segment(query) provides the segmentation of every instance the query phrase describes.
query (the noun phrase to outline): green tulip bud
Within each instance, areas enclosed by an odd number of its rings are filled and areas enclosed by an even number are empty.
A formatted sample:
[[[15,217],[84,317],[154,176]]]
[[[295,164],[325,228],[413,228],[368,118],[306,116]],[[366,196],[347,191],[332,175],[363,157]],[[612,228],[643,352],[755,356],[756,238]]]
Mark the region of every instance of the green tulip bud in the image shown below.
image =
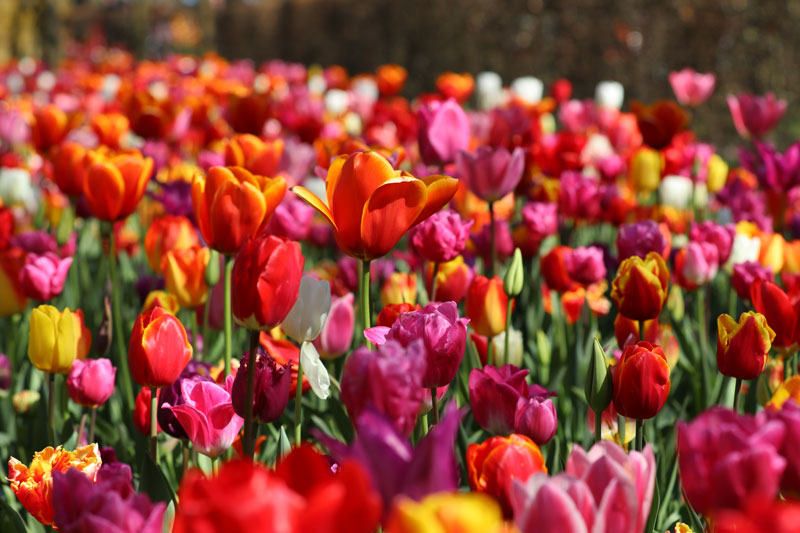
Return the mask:
[[[598,339],[595,337],[593,354],[590,360],[585,382],[585,394],[587,403],[598,417],[609,406],[612,400],[613,392],[613,385],[612,378],[607,359],[604,351]]]
[[[521,252],[519,248],[516,248],[510,265],[506,273],[504,280],[504,292],[510,297],[516,297],[521,293],[524,279],[524,271]]]
[[[206,283],[209,288],[214,287],[219,282],[220,276],[220,266],[219,255],[217,251],[212,249],[210,252],[209,261],[207,265],[205,273]]]

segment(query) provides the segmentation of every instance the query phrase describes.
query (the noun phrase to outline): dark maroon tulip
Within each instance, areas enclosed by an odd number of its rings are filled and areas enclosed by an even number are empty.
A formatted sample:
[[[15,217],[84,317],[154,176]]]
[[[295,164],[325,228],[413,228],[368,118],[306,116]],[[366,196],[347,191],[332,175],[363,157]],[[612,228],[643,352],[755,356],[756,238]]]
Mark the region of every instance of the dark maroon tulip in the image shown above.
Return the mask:
[[[271,356],[265,353],[260,353],[256,361],[253,416],[263,424],[277,420],[283,412],[288,402],[291,382],[291,373],[288,367],[283,365],[279,366]],[[244,417],[246,410],[246,397],[247,377],[250,355],[246,352],[242,357],[239,369],[235,377],[231,394],[234,410],[239,416]]]

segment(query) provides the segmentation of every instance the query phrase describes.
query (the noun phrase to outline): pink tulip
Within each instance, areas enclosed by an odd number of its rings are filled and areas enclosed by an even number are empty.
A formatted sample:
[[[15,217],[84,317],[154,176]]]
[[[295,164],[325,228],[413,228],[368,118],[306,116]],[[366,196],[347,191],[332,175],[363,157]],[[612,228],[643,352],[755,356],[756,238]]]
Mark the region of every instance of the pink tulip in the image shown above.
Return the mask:
[[[580,247],[573,249],[570,253],[566,255],[566,265],[570,278],[584,285],[590,285],[606,277],[606,269],[602,249],[595,246],[588,247]]]
[[[686,246],[685,253],[685,260],[683,263],[681,273],[682,277],[691,284],[699,286],[710,282],[714,277],[718,270],[719,264],[717,248],[713,244],[706,242],[691,242]]]
[[[587,533],[593,529],[597,512],[597,505],[591,492],[585,482],[565,473],[550,477],[546,474],[539,473],[529,477],[525,483],[517,481],[513,482],[510,497],[512,507],[514,511],[514,520],[521,533],[551,533],[574,532]]]
[[[28,254],[24,265],[19,274],[21,286],[27,297],[42,301],[46,301],[57,296],[62,292],[67,275],[73,259],[69,257],[62,259],[55,254],[48,252],[42,255]]]
[[[444,164],[454,161],[458,152],[467,149],[470,139],[470,125],[468,117],[457,101],[451,98],[444,102],[434,101],[422,105],[418,112],[418,137],[420,154],[426,165]]]
[[[780,484],[781,491],[795,495],[800,494],[800,450],[797,445],[800,440],[800,406],[793,400],[788,400],[779,411],[766,410],[765,412],[770,420],[776,420],[782,423],[786,431],[784,440],[779,452],[786,461],[786,466]]]
[[[299,241],[308,239],[310,235],[312,221],[314,217],[315,210],[306,203],[295,196],[291,194],[292,198],[285,198],[276,208],[271,218],[267,227],[267,232],[281,237],[285,237],[289,239]]]
[[[409,234],[409,241],[416,253],[426,260],[436,263],[442,263],[453,260],[464,250],[473,221],[464,222],[456,212],[448,210],[444,210],[436,213],[411,230]]]
[[[493,148],[486,146],[481,146],[473,153],[462,151],[458,153],[456,160],[460,178],[472,193],[487,202],[496,202],[514,190],[520,182],[525,166],[525,156],[522,148],[517,147],[510,154],[505,147]]]
[[[229,375],[224,387],[210,381],[197,381],[186,379],[181,382],[182,395],[186,403],[175,406],[168,406],[176,416],[179,422],[186,432],[192,444],[198,452],[213,458],[219,457],[231,446],[243,424],[243,419],[234,412],[230,391],[235,377]]]
[[[355,317],[354,306],[354,293],[349,293],[340,297],[333,296],[328,317],[319,336],[312,342],[323,358],[330,358],[337,357],[345,353],[349,348],[353,338]]]
[[[558,229],[558,207],[556,203],[536,202],[532,202],[525,205],[521,210],[523,223],[528,231],[535,240],[540,241],[549,236],[556,233]]]
[[[528,436],[538,445],[543,445],[549,442],[557,432],[558,420],[555,405],[551,399],[538,396],[529,398],[520,397],[517,402],[514,426],[514,432]]]
[[[690,68],[681,69],[683,70],[670,72],[669,77],[670,84],[679,102],[688,106],[698,106],[707,100],[713,91],[716,83],[716,76],[712,73],[699,73]]]
[[[112,365],[110,360],[105,358],[97,359],[76,359],[67,378],[67,390],[71,399],[77,404],[87,407],[97,407],[105,403],[114,391],[116,368]]]
[[[711,221],[706,221],[699,224],[693,223],[690,230],[689,237],[691,241],[698,242],[706,242],[711,244],[717,249],[718,255],[718,262],[723,265],[730,256],[731,251],[735,234],[735,228],[731,225],[721,225]]]
[[[721,509],[742,509],[749,505],[765,504],[775,499],[787,461],[778,454],[784,440],[785,429],[779,421],[767,421],[763,418],[737,414],[724,408],[714,407],[704,412],[690,423],[678,422],[677,448],[681,483],[688,501],[697,512],[705,514]]]
[[[741,263],[737,263],[733,265],[733,269],[731,277],[731,284],[740,298],[746,300],[750,300],[750,288],[756,280],[762,280],[772,282],[774,278],[771,267],[767,266],[766,267],[757,262],[749,261]]]
[[[583,176],[579,171],[566,171],[561,174],[558,201],[559,214],[569,218],[590,220],[600,214],[602,193],[598,179]]]
[[[745,92],[738,95],[728,95],[727,100],[728,106],[736,128],[741,136],[761,138],[776,126],[786,111],[787,105],[786,100],[776,100],[774,94],[770,92],[762,96],[756,96]]]
[[[563,125],[566,130],[575,133],[581,133],[585,132],[598,122],[597,111],[594,101],[590,99],[584,100],[573,99],[565,102],[560,105],[558,115],[559,120]]]

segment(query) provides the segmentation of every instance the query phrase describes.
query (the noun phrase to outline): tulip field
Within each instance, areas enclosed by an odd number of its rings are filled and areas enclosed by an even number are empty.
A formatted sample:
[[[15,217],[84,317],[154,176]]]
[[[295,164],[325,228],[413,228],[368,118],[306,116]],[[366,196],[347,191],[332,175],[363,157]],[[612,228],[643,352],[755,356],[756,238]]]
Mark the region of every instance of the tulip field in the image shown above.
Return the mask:
[[[43,532],[505,533],[800,532],[800,369],[800,143],[780,147],[769,141],[788,105],[774,94],[714,94],[716,75],[685,69],[664,77],[675,98],[642,102],[627,99],[622,84],[602,80],[593,94],[574,94],[570,80],[445,72],[430,80],[431,93],[408,94],[406,69],[391,63],[358,75],[338,66],[307,66],[275,60],[260,64],[187,54],[140,62],[121,49],[100,47],[66,58],[57,69],[28,58],[0,66],[0,455],[0,532]],[[740,139],[733,151],[695,133],[692,112],[710,98],[725,98]]]

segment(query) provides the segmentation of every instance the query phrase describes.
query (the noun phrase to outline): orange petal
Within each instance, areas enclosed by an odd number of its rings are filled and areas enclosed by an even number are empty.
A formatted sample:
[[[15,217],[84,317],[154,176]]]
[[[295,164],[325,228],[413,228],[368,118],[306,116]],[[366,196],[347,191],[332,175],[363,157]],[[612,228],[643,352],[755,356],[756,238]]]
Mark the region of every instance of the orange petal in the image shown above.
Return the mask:
[[[342,171],[342,168],[349,157],[346,155],[341,155],[333,160],[330,164],[326,178],[326,194],[328,205],[331,205],[333,198],[333,192],[335,188]]]
[[[98,219],[109,221],[115,220],[119,214],[123,205],[125,185],[123,177],[118,168],[106,162],[99,162],[90,166],[87,175],[84,190],[90,210]]]
[[[377,188],[364,206],[361,228],[361,237],[365,259],[372,259],[383,256],[393,248],[415,221],[425,206],[427,194],[425,185],[421,180],[411,179],[392,181],[384,184]]]
[[[307,203],[323,216],[324,216],[327,221],[335,230],[336,226],[331,213],[327,205],[313,193],[303,186],[294,186],[291,190],[294,194]]]
[[[218,250],[224,253],[235,252],[248,237],[252,235],[259,226],[265,214],[266,207],[263,195],[250,184],[246,182],[240,186],[234,181],[227,181],[222,184],[215,197],[209,211],[209,218],[216,240],[215,244]]]
[[[193,180],[191,190],[191,197],[196,220],[202,235],[205,240],[210,246],[214,247],[214,235],[209,220],[205,191],[206,183],[206,178],[198,173]]]
[[[459,181],[452,177],[441,175],[431,175],[422,179],[427,188],[427,199],[425,207],[415,221],[414,225],[421,222],[444,207],[454,196],[458,188]]]
[[[271,178],[263,178],[261,185],[260,191],[265,201],[265,214],[256,234],[260,234],[265,229],[268,224],[272,214],[285,195],[287,188],[285,179],[283,177]]]
[[[213,205],[215,195],[222,185],[224,183],[229,181],[236,182],[236,179],[231,171],[225,167],[211,167],[207,173],[205,187],[205,203],[209,208]]]
[[[152,172],[153,162],[152,158],[143,158],[133,155],[126,155],[112,159],[112,163],[119,169],[125,184],[125,190],[124,201],[121,210],[121,214],[125,216],[133,212],[143,195]]]

